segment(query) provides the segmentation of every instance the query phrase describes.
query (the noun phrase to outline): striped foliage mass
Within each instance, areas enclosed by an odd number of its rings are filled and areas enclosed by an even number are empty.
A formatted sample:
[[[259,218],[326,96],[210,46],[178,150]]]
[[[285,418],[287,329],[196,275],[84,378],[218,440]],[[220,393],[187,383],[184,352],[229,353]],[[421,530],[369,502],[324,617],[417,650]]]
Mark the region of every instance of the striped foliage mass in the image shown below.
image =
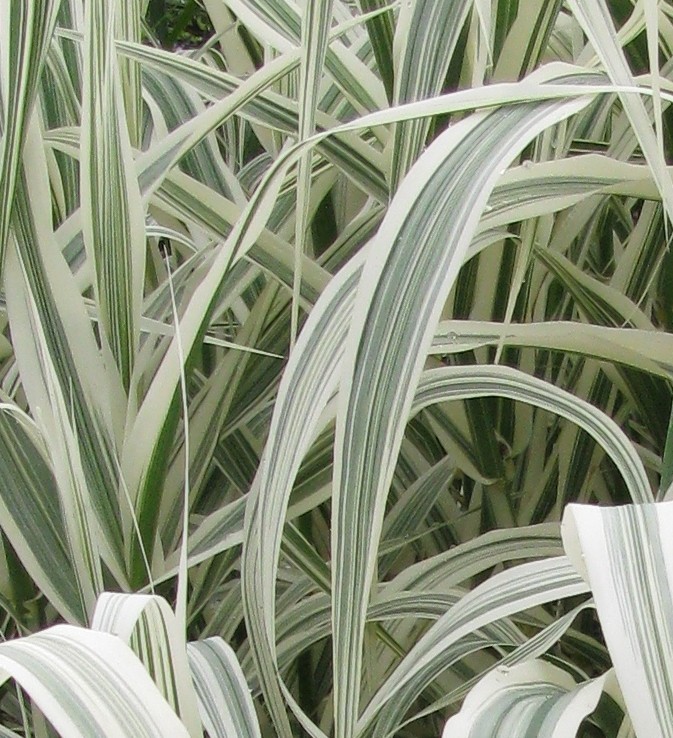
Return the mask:
[[[159,736],[365,738],[531,736],[621,738],[673,735],[670,507],[673,493],[673,289],[670,224],[673,213],[673,11],[665,0],[166,0],[0,0],[0,736]]]

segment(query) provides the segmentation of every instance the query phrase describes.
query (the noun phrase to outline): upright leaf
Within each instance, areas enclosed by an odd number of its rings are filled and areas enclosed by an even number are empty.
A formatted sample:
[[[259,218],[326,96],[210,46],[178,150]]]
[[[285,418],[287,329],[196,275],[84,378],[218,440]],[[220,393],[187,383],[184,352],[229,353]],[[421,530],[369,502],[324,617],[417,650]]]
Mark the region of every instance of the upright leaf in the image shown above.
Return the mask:
[[[603,632],[629,713],[638,736],[670,735],[673,730],[673,627],[673,593],[671,587],[673,564],[673,551],[669,532],[673,521],[673,503],[634,505],[611,508],[571,505],[566,509],[562,529],[564,546],[574,565],[591,587]]]
[[[195,696],[189,673],[184,634],[179,631],[178,623],[173,612],[163,598],[138,594],[119,594],[106,592],[99,597],[92,622],[92,629],[113,634],[129,645],[138,656],[154,680],[159,691],[181,719],[192,738],[200,736],[200,728]]]
[[[416,385],[446,296],[459,270],[487,199],[502,171],[539,132],[585,106],[584,100],[567,103],[532,103],[508,106],[491,113],[472,116],[448,130],[432,144],[400,187],[396,199],[378,233],[363,272],[350,330],[337,421],[332,529],[335,714],[336,738],[351,736],[357,721],[365,615],[374,571],[386,497]]]
[[[85,244],[95,277],[95,290],[102,328],[125,389],[129,390],[138,342],[138,329],[144,277],[145,243],[144,218],[138,181],[135,170],[125,112],[114,38],[116,1],[95,0],[86,4],[86,32],[84,38],[84,76],[81,178],[83,230]]]
[[[302,17],[302,54],[300,70],[299,119],[298,140],[303,141],[314,133],[316,112],[321,80],[321,73],[327,48],[329,31],[331,23],[333,0],[316,0],[305,5]],[[311,165],[312,153],[309,149],[302,156],[299,162],[299,169],[297,189],[297,205],[295,233],[295,258],[293,288],[293,300],[291,318],[291,342],[294,343],[298,328],[298,315],[300,294],[302,257],[309,215],[309,205],[311,181]]]
[[[7,256],[7,272],[15,282],[23,288],[23,298],[21,306],[15,301],[15,315],[24,319],[24,325],[35,338],[35,357],[47,402],[36,410],[39,426],[49,449],[54,476],[57,482],[69,556],[73,565],[82,612],[88,616],[92,613],[96,596],[103,590],[103,580],[100,560],[101,550],[94,512],[91,507],[75,422],[68,399],[60,384],[56,368],[49,351],[40,313],[30,289],[27,271],[20,254],[12,248]]]
[[[399,62],[396,70],[394,102],[399,105],[436,96],[441,90],[464,23],[473,4],[473,0],[459,0],[455,2],[434,2],[430,0],[417,0],[416,2],[403,4],[395,42],[399,48]],[[429,119],[416,118],[396,125],[392,143],[391,188],[394,192],[423,149],[431,124]]]
[[[61,616],[73,624],[85,624],[87,617],[78,587],[74,568],[69,552],[65,525],[57,485],[38,431],[31,420],[13,406],[0,407],[0,512],[3,522],[3,530],[27,571]]]
[[[1,0],[0,5],[0,104],[0,215],[0,270],[3,264],[14,199],[14,192],[21,163],[21,158],[43,63],[51,39],[61,0]]]
[[[394,82],[393,55],[394,20],[392,9],[370,18],[366,23],[371,45],[377,62],[379,72],[389,100],[392,102]],[[384,0],[360,0],[360,6],[363,12],[368,12],[380,9],[388,5]]]
[[[613,83],[624,88],[634,88],[634,79],[625,56],[615,32],[614,25],[606,0],[569,0],[569,6],[581,23],[584,30],[595,49]],[[650,166],[653,177],[660,191],[664,207],[669,219],[673,219],[673,185],[666,171],[666,163],[642,98],[631,91],[620,90],[619,94],[622,104],[632,125],[634,133]],[[651,70],[655,77],[655,99],[658,94],[658,70]]]
[[[13,276],[6,283],[8,312],[14,328],[13,340],[24,389],[31,409],[37,416],[42,408],[46,416],[58,417],[61,411],[51,405],[55,401],[65,409],[75,439],[80,446],[79,455],[86,483],[87,507],[95,516],[100,533],[101,552],[111,571],[120,582],[124,582],[121,559],[122,545],[121,525],[117,497],[117,472],[115,464],[113,406],[118,386],[105,370],[82,298],[54,237],[50,212],[39,205],[49,199],[47,169],[36,120],[27,131],[29,144],[24,153],[24,166],[17,184],[17,195],[12,225],[16,253],[8,266]],[[45,374],[47,370],[54,373],[48,383]]]
[[[220,638],[210,638],[203,641],[188,644],[190,665],[204,725],[212,738],[262,738],[250,692],[241,668],[232,649]]]

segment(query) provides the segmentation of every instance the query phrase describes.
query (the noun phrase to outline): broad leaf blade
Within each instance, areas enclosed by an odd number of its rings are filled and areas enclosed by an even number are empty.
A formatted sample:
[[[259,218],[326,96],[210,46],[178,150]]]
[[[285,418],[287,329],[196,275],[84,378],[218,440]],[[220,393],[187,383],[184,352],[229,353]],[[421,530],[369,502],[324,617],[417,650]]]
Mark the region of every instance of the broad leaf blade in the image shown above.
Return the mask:
[[[71,623],[84,624],[87,618],[77,586],[75,573],[68,548],[66,531],[56,482],[37,430],[30,419],[23,416],[17,408],[5,406],[0,409],[0,512],[3,522],[3,530],[32,578],[62,616]]]
[[[673,595],[670,584],[673,553],[669,531],[673,522],[673,503],[666,503],[608,508],[572,505],[566,509],[562,529],[564,545],[572,561],[591,587],[604,635],[622,692],[637,734],[641,736],[670,734],[673,730],[673,674],[670,667],[673,662]]]
[[[133,594],[115,594],[106,592],[101,595],[97,603],[92,624],[92,629],[110,633],[119,637],[132,648],[153,678],[161,694],[181,718],[192,738],[200,736],[200,726],[193,687],[190,679],[184,637],[178,630],[176,617],[164,599],[156,596]]]
[[[443,734],[444,738],[518,738],[575,738],[582,720],[594,710],[601,695],[604,679],[600,678],[577,687],[568,673],[543,661],[530,661],[510,669],[503,667],[488,674],[468,695],[460,712],[447,722]]]
[[[187,738],[189,734],[158,691],[142,665],[128,647],[115,637],[69,626],[61,625],[23,639],[0,644],[0,678],[13,677],[30,696],[60,734],[75,738],[89,738],[94,735],[104,738]]]
[[[14,276],[6,282],[8,311],[14,326],[13,342],[25,392],[34,414],[41,407],[46,414],[57,411],[52,405],[55,396],[60,396],[80,447],[79,452],[89,494],[87,505],[93,512],[102,535],[101,550],[111,570],[120,581],[124,581],[121,561],[122,539],[119,509],[117,505],[117,473],[113,444],[114,428],[112,406],[118,387],[114,380],[110,381],[100,356],[86,310],[71,273],[55,241],[49,212],[38,204],[49,198],[49,185],[43,151],[35,122],[29,129],[29,145],[24,154],[24,167],[17,183],[17,194],[12,225],[15,236],[12,262],[7,264]],[[53,375],[52,395],[47,385],[44,366],[47,356]]]

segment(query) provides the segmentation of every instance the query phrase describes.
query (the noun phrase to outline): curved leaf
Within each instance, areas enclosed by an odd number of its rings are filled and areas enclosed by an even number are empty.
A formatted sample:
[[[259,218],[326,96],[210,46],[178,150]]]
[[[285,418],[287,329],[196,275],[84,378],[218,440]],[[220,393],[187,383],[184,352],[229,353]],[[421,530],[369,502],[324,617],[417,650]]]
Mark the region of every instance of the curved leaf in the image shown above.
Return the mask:
[[[161,695],[141,664],[129,648],[117,638],[110,635],[64,625],[60,625],[22,639],[0,644],[0,679],[13,677],[30,696],[57,731],[69,738],[90,738],[94,735],[104,738],[187,738],[189,734]]]

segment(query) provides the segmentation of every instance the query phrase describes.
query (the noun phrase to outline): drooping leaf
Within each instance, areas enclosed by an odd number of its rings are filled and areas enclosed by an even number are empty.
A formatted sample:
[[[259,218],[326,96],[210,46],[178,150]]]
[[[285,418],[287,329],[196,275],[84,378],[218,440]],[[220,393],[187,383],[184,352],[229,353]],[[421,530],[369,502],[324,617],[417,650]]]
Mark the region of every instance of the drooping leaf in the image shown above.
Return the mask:
[[[157,689],[140,662],[126,645],[115,636],[64,625],[60,625],[19,640],[0,644],[0,678],[13,677],[30,696],[58,732],[73,738],[89,738],[94,734],[103,738],[123,737],[162,738],[169,735],[178,738],[186,738],[189,734]]]

